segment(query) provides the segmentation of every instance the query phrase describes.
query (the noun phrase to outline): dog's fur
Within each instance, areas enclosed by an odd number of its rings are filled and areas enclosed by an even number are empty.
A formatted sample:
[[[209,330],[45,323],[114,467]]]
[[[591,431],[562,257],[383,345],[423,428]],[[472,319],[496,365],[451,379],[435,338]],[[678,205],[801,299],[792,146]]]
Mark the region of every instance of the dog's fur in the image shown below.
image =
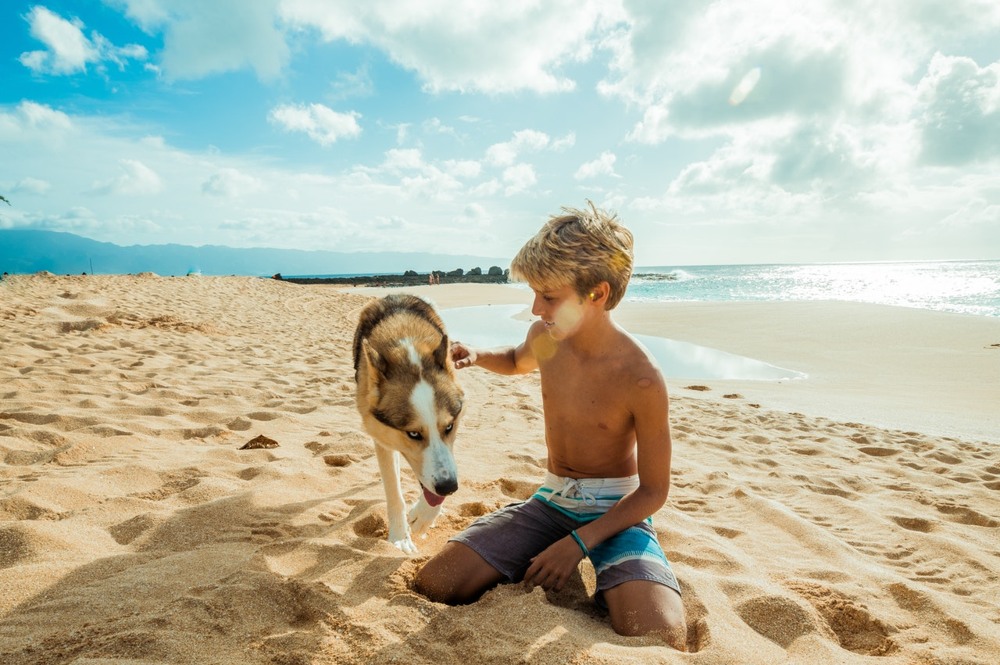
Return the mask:
[[[393,294],[368,304],[361,312],[353,343],[357,406],[366,430],[373,438],[387,501],[388,540],[405,553],[417,552],[411,536],[429,529],[440,511],[444,498],[458,489],[458,476],[452,449],[463,407],[463,392],[456,382],[448,338],[442,321],[431,305],[416,296]],[[423,489],[422,495],[406,516],[400,480],[399,454],[407,460]]]

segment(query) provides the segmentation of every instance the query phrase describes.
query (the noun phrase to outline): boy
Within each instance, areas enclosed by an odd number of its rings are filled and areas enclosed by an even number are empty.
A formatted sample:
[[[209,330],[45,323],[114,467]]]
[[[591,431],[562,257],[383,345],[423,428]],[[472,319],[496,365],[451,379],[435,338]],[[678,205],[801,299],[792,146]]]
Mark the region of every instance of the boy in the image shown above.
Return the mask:
[[[547,590],[560,590],[583,558],[591,557],[597,576],[597,601],[608,610],[614,630],[623,635],[661,634],[674,648],[685,650],[686,628],[679,587],[647,518],[664,506],[669,490],[671,451],[666,385],[654,359],[610,317],[623,295],[632,271],[632,234],[611,215],[592,205],[585,211],[564,208],[565,216],[553,217],[520,251],[511,264],[512,275],[527,282],[534,292],[532,314],[539,317],[518,347],[475,350],[455,341],[452,350],[456,368],[477,366],[503,375],[540,371],[549,470],[544,484],[529,501],[512,505],[480,519],[454,538],[417,573],[415,589],[435,601],[455,604],[470,603],[499,582],[522,580],[528,588],[538,585]]]

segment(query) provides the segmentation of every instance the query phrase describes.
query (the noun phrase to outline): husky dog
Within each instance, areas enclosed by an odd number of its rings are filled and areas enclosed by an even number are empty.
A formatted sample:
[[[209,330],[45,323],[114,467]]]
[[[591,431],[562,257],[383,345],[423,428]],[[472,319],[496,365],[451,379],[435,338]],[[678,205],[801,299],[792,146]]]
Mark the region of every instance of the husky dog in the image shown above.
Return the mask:
[[[456,382],[447,335],[442,321],[431,305],[416,296],[393,294],[369,303],[361,312],[353,343],[357,406],[366,430],[373,438],[387,501],[388,540],[405,553],[417,552],[410,535],[426,532],[438,515],[445,497],[458,489],[458,476],[452,448],[463,407],[463,392]],[[422,487],[422,495],[406,516],[400,480],[399,454],[406,459]]]

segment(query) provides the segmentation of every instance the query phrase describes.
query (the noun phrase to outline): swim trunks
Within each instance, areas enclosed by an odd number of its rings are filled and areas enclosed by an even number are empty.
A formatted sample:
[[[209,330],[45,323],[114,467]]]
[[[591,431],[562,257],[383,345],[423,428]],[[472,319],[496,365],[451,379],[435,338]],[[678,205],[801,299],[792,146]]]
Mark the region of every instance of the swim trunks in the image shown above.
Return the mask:
[[[522,580],[532,558],[574,530],[601,516],[623,497],[638,486],[638,476],[612,479],[576,479],[559,477],[549,473],[544,484],[528,501],[511,504],[493,513],[479,518],[465,530],[451,539],[470,547],[510,582]],[[679,584],[658,542],[651,519],[647,518],[591,548],[589,556],[597,576],[597,602],[603,606],[602,592],[628,581],[643,580],[656,582],[680,592]]]

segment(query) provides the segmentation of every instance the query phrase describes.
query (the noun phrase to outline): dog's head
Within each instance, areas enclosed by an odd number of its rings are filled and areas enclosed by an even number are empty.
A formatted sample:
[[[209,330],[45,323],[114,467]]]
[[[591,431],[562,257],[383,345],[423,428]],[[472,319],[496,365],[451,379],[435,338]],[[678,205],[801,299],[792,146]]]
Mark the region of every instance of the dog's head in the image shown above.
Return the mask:
[[[457,470],[452,450],[463,408],[463,392],[456,381],[447,336],[434,327],[411,322],[401,326],[390,325],[377,327],[369,337],[361,340],[358,366],[359,406],[367,428],[378,443],[400,452],[410,465],[423,487],[425,499],[433,507],[458,488]]]

